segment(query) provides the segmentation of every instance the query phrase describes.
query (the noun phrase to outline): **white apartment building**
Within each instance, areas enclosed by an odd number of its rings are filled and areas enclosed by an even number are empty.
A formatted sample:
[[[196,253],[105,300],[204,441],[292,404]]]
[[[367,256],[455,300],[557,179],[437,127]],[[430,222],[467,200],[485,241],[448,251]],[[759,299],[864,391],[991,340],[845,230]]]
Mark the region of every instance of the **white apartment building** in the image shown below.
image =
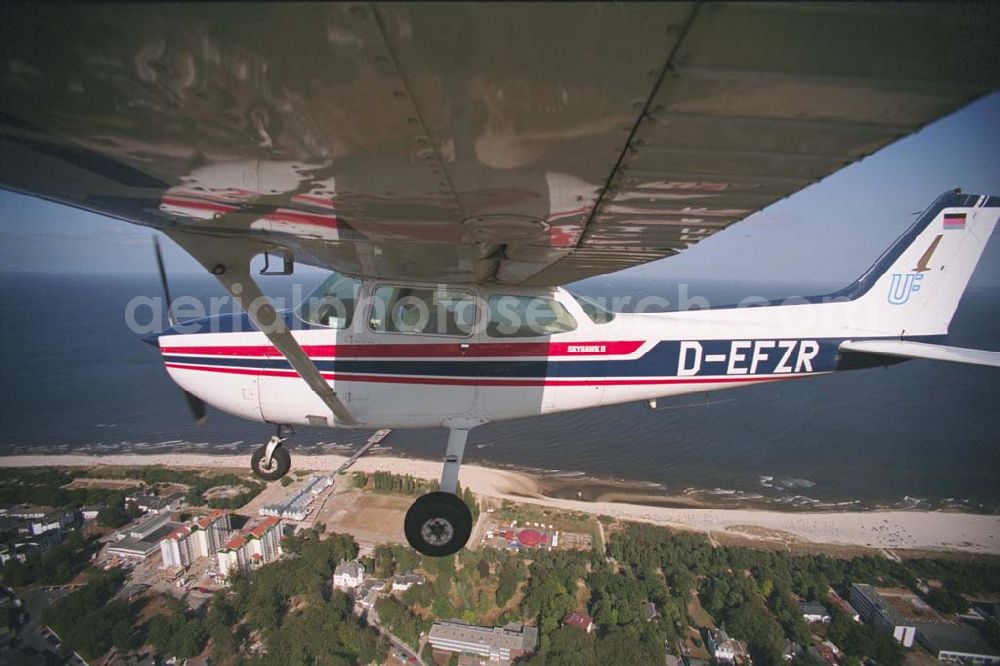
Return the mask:
[[[221,576],[227,577],[236,572],[250,570],[276,560],[282,555],[280,519],[270,515],[254,526],[243,530],[223,545],[218,552],[219,568]]]
[[[160,547],[164,568],[176,566],[187,567],[193,560],[214,555],[224,546],[230,531],[230,520],[229,515],[220,510],[214,510],[208,514],[176,529],[160,543]]]

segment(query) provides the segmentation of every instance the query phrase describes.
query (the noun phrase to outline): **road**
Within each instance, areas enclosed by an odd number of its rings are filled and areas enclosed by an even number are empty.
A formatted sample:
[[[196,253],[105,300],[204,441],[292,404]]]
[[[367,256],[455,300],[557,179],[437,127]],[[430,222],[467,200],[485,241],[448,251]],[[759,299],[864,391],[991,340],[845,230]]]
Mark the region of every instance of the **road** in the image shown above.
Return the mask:
[[[54,638],[47,639],[41,633],[44,626],[42,616],[45,609],[55,601],[73,590],[73,586],[40,587],[21,591],[19,595],[23,602],[24,609],[28,614],[29,620],[19,633],[22,640],[22,646],[34,648],[40,652],[49,651],[57,654],[59,650]]]
[[[377,613],[372,609],[364,613],[363,617],[370,626],[375,629],[395,647],[409,658],[415,659],[417,664],[421,666],[426,666],[418,653],[400,639],[393,634],[379,623]]]

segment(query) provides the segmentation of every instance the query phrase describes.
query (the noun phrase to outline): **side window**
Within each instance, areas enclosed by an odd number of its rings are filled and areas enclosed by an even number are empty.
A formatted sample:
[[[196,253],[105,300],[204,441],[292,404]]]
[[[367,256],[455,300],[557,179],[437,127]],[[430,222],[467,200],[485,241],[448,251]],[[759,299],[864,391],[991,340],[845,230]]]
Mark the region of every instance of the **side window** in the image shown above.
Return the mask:
[[[476,301],[473,292],[446,288],[430,289],[393,286],[379,286],[374,290],[372,308],[369,320],[369,327],[375,332],[466,337],[472,334],[475,325]]]
[[[346,329],[351,326],[361,286],[361,280],[344,276],[334,272],[325,280],[299,305],[297,313],[302,320],[308,323],[338,329]]]
[[[503,295],[494,295],[489,298],[489,321],[486,329],[488,336],[496,338],[521,337],[536,337],[556,334],[571,331],[576,328],[576,322],[570,313],[559,303],[553,299],[529,296]]]

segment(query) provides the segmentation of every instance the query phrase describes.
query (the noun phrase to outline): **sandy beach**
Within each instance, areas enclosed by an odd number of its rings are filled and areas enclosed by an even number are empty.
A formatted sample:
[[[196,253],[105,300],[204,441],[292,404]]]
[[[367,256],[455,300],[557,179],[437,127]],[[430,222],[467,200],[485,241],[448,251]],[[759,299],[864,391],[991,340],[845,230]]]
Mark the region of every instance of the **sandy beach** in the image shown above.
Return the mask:
[[[713,534],[723,533],[754,539],[888,549],[959,551],[977,553],[1000,554],[1000,516],[931,511],[791,512],[755,509],[732,509],[656,506],[615,501],[582,501],[544,496],[542,480],[525,473],[463,464],[459,481],[480,495],[561,509]],[[247,457],[188,454],[164,454],[158,455],[116,454],[105,456],[71,455],[0,457],[0,467],[146,466],[155,465],[182,468],[224,468],[247,469]],[[380,470],[432,479],[440,476],[440,462],[396,457],[364,456],[350,470],[370,472]],[[346,457],[335,455],[296,456],[293,451],[293,469],[332,471],[340,466]]]

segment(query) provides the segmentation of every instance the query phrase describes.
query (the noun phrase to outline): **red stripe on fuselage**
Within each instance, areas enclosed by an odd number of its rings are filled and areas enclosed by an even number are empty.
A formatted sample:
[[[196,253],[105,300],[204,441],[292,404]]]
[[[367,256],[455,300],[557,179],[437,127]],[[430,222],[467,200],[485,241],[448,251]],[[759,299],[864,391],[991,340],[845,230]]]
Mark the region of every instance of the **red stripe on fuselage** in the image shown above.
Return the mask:
[[[491,343],[471,344],[463,350],[460,343],[343,345],[304,345],[303,349],[309,357],[320,358],[336,357],[343,358],[430,358],[453,357],[463,358],[522,357],[583,357],[607,355],[625,355],[633,353],[641,347],[643,341],[606,341],[602,342],[518,343]],[[275,357],[282,355],[275,347],[267,345],[251,346],[182,346],[161,348],[162,354],[184,354],[214,356]]]

